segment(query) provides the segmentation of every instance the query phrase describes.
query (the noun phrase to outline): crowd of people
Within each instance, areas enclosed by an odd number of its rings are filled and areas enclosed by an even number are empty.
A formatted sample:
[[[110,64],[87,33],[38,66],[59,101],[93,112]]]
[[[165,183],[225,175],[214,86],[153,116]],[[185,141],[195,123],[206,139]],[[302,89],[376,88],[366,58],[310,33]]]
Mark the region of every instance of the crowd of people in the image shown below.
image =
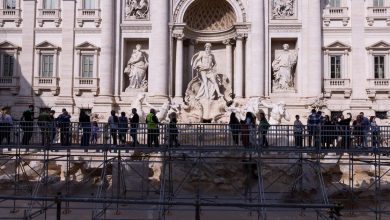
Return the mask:
[[[365,148],[370,146],[379,147],[381,143],[381,132],[374,115],[368,118],[362,112],[353,119],[352,114],[348,112],[346,118],[342,115],[331,117],[313,109],[307,119],[307,124],[303,125],[299,115],[296,115],[292,130],[295,147],[314,147],[329,148],[336,147],[347,148],[354,147]],[[43,109],[35,118],[34,106],[30,105],[28,109],[24,111],[20,120],[16,120],[11,116],[9,107],[1,107],[0,118],[0,146],[5,139],[5,145],[10,145],[12,129],[15,121],[19,121],[19,125],[22,132],[21,145],[29,145],[36,129],[34,131],[34,120],[36,120],[39,128],[42,146],[56,143],[57,134],[59,134],[59,141],[62,146],[70,146],[72,142],[72,129],[75,129],[71,122],[71,115],[63,108],[61,113],[55,118],[55,111],[50,109]],[[77,128],[81,131],[81,138],[79,142],[81,146],[87,146],[98,143],[99,134],[105,134],[110,143],[115,146],[128,144],[134,147],[139,145],[138,136],[140,117],[137,113],[137,109],[133,108],[131,112],[131,117],[127,117],[125,112],[121,112],[120,116],[116,116],[116,111],[112,110],[105,127],[95,121],[91,121],[91,117],[84,111],[80,112]],[[259,120],[253,113],[248,112],[244,120],[239,120],[233,112],[230,116],[229,127],[234,145],[247,147],[254,146],[269,147],[269,142],[267,136],[275,136],[276,132],[271,134],[269,130],[277,131],[281,129],[277,126],[271,127],[263,112],[259,114]],[[152,108],[146,116],[147,147],[159,147],[160,133],[160,123],[156,115],[156,110]],[[170,122],[166,127],[167,143],[171,146],[176,147],[180,146],[178,139],[179,135],[179,130],[177,126],[177,115],[173,113],[169,116]]]
[[[336,116],[331,119],[330,115],[325,115],[320,111],[313,109],[308,117],[306,127],[302,122],[299,115],[296,115],[293,127],[294,145],[297,147],[314,147],[329,148],[333,147],[348,148],[352,147],[362,148],[366,148],[370,146],[379,148],[381,140],[380,128],[376,122],[376,117],[372,116],[369,118],[365,117],[362,111],[353,120],[352,113],[347,113],[348,117],[346,118],[342,115]],[[233,112],[230,116],[229,126],[232,134],[232,138],[235,145],[239,145],[240,139],[244,147],[258,145],[264,147],[268,147],[267,133],[271,127],[266,118],[264,113],[260,113],[259,124],[256,126],[256,117],[250,111],[246,115],[245,120],[239,121]],[[284,129],[276,126],[271,130],[274,130],[273,136],[277,138],[279,137],[276,131],[280,131]],[[283,131],[287,134],[289,131]]]
[[[21,145],[29,145],[33,136],[36,132],[34,122],[36,119],[41,139],[41,145],[45,146],[56,143],[56,137],[58,133],[61,146],[70,146],[72,143],[72,129],[75,129],[71,121],[71,116],[66,109],[62,109],[62,113],[55,118],[55,111],[50,109],[42,109],[37,118],[34,115],[34,106],[30,105],[28,109],[24,111],[20,120],[15,120],[10,113],[10,107],[2,107],[0,115],[0,146],[5,138],[7,146],[11,144],[11,135],[12,129],[16,121],[18,121],[23,135],[21,141]],[[138,137],[138,133],[140,121],[140,117],[137,112],[137,108],[133,108],[131,112],[131,118],[127,117],[125,112],[121,112],[119,118],[116,114],[116,111],[112,110],[107,122],[104,126],[99,125],[97,121],[91,121],[91,117],[84,111],[81,111],[78,119],[77,129],[82,130],[81,135],[80,146],[87,146],[98,143],[98,136],[103,133],[108,134],[113,146],[129,144],[134,147],[139,144]],[[159,138],[160,134],[159,123],[155,109],[151,109],[149,114],[146,115],[147,143],[148,147],[159,147]],[[177,114],[171,114],[168,129],[169,134],[168,139],[170,146],[179,146],[178,137],[177,118]],[[128,133],[132,140],[128,142]]]

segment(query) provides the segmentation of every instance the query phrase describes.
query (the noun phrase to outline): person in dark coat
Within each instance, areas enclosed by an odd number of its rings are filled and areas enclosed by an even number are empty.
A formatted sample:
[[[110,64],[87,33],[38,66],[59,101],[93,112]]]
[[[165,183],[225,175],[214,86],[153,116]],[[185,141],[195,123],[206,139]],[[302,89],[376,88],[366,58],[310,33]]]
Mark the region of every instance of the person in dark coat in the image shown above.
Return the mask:
[[[174,113],[171,117],[170,123],[169,124],[169,128],[168,132],[169,136],[169,147],[176,147],[180,146],[179,142],[178,141],[178,136],[179,132],[177,126],[177,117]]]
[[[71,143],[70,138],[70,124],[71,126],[70,120],[71,116],[69,114],[66,110],[67,109],[62,109],[62,114],[60,114],[57,118],[58,125],[60,128],[60,138],[61,146],[70,146]]]
[[[86,111],[81,111],[80,114],[79,119],[80,127],[81,127],[83,132],[81,140],[81,146],[89,146],[89,142],[91,134],[91,124],[90,117],[84,112]]]
[[[239,145],[240,126],[240,123],[236,116],[236,115],[233,111],[230,116],[229,127],[231,131],[232,135],[233,141],[235,145]]]
[[[126,142],[126,138],[129,126],[128,124],[129,122],[125,112],[121,112],[121,116],[119,117],[119,121],[118,128],[119,138],[120,144],[124,145]]]
[[[139,143],[137,139],[137,130],[139,126],[139,120],[140,122],[139,115],[137,113],[137,109],[135,108],[133,108],[132,111],[133,116],[132,117],[130,120],[130,135],[132,138],[132,146],[135,147],[137,143],[138,145]]]
[[[21,120],[21,129],[23,130],[22,145],[29,145],[32,135],[33,137],[33,133],[34,127],[33,129],[34,111],[34,105],[29,105],[28,109],[25,111],[23,113]]]

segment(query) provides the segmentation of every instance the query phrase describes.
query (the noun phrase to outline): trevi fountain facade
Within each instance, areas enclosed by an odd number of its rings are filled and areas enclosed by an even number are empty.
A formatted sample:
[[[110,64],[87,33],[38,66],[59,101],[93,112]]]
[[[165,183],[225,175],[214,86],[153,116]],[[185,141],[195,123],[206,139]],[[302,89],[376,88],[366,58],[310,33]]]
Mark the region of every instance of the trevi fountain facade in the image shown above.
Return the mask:
[[[0,0],[0,101],[3,105],[12,106],[12,114],[16,116],[21,114],[29,104],[34,104],[36,108],[53,108],[58,112],[65,107],[76,119],[80,111],[89,111],[95,115],[97,120],[106,121],[111,109],[130,114],[132,108],[138,108],[140,112],[147,112],[153,107],[160,111],[160,120],[165,120],[170,113],[177,112],[180,123],[226,122],[230,112],[238,112],[240,117],[248,111],[255,112],[264,111],[269,115],[278,108],[291,114],[307,115],[312,107],[320,108],[327,114],[333,115],[348,111],[355,113],[362,111],[385,119],[390,108],[390,91],[390,0],[104,0]],[[277,119],[274,123],[293,123],[285,117]]]

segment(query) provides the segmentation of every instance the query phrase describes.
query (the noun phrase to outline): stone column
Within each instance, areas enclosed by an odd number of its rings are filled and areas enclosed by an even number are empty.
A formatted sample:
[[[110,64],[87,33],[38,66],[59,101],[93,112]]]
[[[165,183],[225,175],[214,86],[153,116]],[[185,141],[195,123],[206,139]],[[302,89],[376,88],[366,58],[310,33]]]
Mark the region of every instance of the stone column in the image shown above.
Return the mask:
[[[73,92],[72,88],[73,82],[73,77],[78,77],[78,75],[74,76],[74,50],[75,44],[74,46],[75,35],[74,31],[75,19],[75,12],[76,4],[74,0],[70,1],[63,1],[61,10],[65,16],[62,22],[62,42],[60,54],[61,60],[59,68],[58,75],[60,78],[60,92],[59,96],[56,101],[57,109],[58,110],[61,108],[67,108],[69,112],[74,112],[70,110],[72,109],[74,103],[73,100]]]
[[[19,62],[20,64],[20,77],[19,82],[20,88],[19,95],[16,101],[16,104],[20,104],[22,109],[19,111],[23,111],[27,104],[32,104],[32,93],[34,64],[34,60],[35,54],[34,50],[35,42],[35,30],[36,4],[36,0],[24,0],[23,4],[25,8],[22,10],[23,24],[22,45],[20,45],[22,49]]]
[[[184,35],[182,34],[175,34],[174,36],[176,39],[176,46],[175,73],[175,97],[182,97],[183,95],[183,41]]]
[[[103,61],[99,63],[100,83],[100,91],[98,100],[107,104],[112,104],[112,100],[114,84],[115,83],[114,68],[115,47],[114,43],[115,35],[115,19],[114,21],[115,15],[114,11],[115,9],[115,1],[101,1],[102,30],[101,55],[100,60]]]
[[[352,27],[351,40],[352,40],[351,45],[352,45],[351,52],[351,63],[352,61],[350,76],[352,83],[352,99],[356,100],[355,102],[357,106],[356,108],[360,108],[366,105],[367,92],[366,91],[367,79],[365,62],[362,62],[366,59],[365,38],[365,29],[364,25],[366,21],[363,15],[364,15],[366,11],[366,7],[364,6],[365,0],[354,0],[351,4],[351,23]],[[370,69],[373,69],[373,64],[371,64]],[[372,55],[371,60],[373,61]],[[362,102],[357,102],[359,100]],[[354,105],[353,103],[350,105]]]
[[[166,97],[168,96],[169,66],[169,31],[168,27],[170,11],[169,13],[169,3],[165,0],[154,0],[150,2],[151,6],[150,19],[152,22],[152,31],[150,41],[150,48],[152,48],[150,56],[149,76],[148,89],[150,96],[159,96]]]
[[[306,74],[307,81],[307,85],[300,88],[305,88],[305,96],[310,97],[319,96],[322,91],[322,50],[322,34],[321,9],[321,5],[319,0],[308,0],[308,9],[306,18],[308,21],[306,29],[307,39],[307,44],[308,50],[307,61],[308,67],[306,72],[304,68],[300,68],[303,72],[297,74]],[[302,63],[301,65],[307,65]]]
[[[244,76],[243,50],[243,36],[239,35],[238,35],[236,39],[236,54],[234,80],[234,90],[233,90],[237,98],[242,98],[244,94],[243,93],[243,82]]]
[[[264,0],[256,0],[252,2],[250,7],[252,12],[252,19],[251,32],[249,37],[251,38],[251,71],[246,73],[246,80],[247,84],[246,89],[246,97],[258,97],[264,96],[265,86],[265,73],[266,75],[265,66],[265,37],[264,6]],[[255,86],[249,87],[248,85],[257,85]],[[249,81],[252,84],[248,84]],[[248,59],[248,57],[245,58]]]
[[[195,51],[195,42],[194,40],[190,40],[188,50],[188,60],[189,58],[188,65],[188,78],[190,81],[193,77],[193,73],[191,63],[193,55],[194,57]]]
[[[224,40],[223,43],[224,44],[226,45],[226,74],[231,82],[233,82],[233,49],[231,39],[226,39],[228,40]]]

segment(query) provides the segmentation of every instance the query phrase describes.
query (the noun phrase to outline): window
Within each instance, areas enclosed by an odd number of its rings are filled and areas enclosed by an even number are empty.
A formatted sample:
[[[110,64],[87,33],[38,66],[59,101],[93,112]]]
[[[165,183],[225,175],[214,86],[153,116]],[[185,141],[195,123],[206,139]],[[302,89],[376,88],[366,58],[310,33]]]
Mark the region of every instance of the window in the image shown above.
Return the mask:
[[[330,7],[341,7],[341,0],[329,0],[329,3]]]
[[[382,0],[373,0],[373,6],[376,7],[383,7],[384,5],[384,1]]]
[[[4,9],[16,9],[16,0],[4,0]]]
[[[374,56],[374,75],[375,79],[383,79],[385,78],[384,74],[385,66],[385,56],[383,55],[379,55],[381,56]]]
[[[381,120],[385,119],[388,119],[388,116],[387,111],[376,111],[375,113],[375,117],[379,119],[383,119]]]
[[[83,0],[83,9],[95,9],[95,0]]]
[[[331,62],[330,64],[331,66],[330,71],[331,75],[330,73],[332,79],[337,79],[342,78],[341,75],[341,55],[337,55],[335,56],[331,56],[330,58]]]
[[[53,77],[53,55],[42,55],[41,70],[40,78],[41,77]]]
[[[43,9],[55,9],[56,6],[55,3],[56,0],[43,0]]]
[[[81,76],[83,78],[92,78],[93,76],[93,62],[94,56],[92,55],[82,55],[81,57],[82,61],[82,65]]]
[[[3,72],[2,70],[1,76],[6,77],[12,77],[14,73],[14,66],[15,60],[14,55],[6,54],[5,53],[2,57],[3,69],[2,68]]]

